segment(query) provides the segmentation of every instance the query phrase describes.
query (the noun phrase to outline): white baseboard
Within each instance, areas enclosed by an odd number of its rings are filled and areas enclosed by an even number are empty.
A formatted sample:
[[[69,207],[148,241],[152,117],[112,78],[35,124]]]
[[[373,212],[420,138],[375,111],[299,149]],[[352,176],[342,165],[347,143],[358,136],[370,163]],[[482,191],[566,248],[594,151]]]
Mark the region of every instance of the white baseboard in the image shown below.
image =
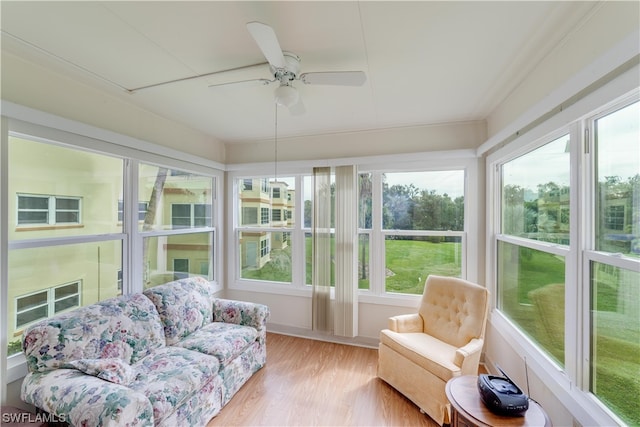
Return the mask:
[[[315,331],[308,329],[279,324],[269,323],[267,325],[267,331],[279,334],[322,341],[356,346],[377,349],[380,341],[376,338],[362,337],[358,336],[351,338],[332,335],[331,333],[327,333]]]

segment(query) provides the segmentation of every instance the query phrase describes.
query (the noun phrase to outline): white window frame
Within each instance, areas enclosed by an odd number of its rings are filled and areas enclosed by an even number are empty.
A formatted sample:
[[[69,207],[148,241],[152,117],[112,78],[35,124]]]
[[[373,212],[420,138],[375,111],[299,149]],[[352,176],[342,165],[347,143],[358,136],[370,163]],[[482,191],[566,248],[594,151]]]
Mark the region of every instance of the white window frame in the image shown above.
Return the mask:
[[[589,414],[590,422],[597,419],[600,425],[619,424],[621,420],[601,403],[589,390],[590,314],[589,296],[590,290],[590,260],[640,272],[640,261],[590,250],[594,242],[589,240],[595,216],[594,196],[589,188],[585,188],[593,177],[593,146],[589,136],[593,134],[587,122],[640,98],[640,91],[637,89],[605,104],[595,110],[585,111],[584,105],[578,104],[576,111],[581,111],[580,116],[569,119],[564,116],[566,125],[561,125],[555,116],[512,143],[498,149],[487,156],[487,207],[488,223],[486,245],[486,271],[488,288],[497,299],[497,241],[503,241],[565,256],[565,364],[564,371],[499,310],[493,310],[489,322],[508,339],[515,351],[525,359],[529,367],[563,402],[572,414]],[[527,240],[500,234],[501,190],[500,165],[545,144],[566,133],[570,133],[571,142],[570,159],[571,171],[570,184],[572,195],[570,203],[570,246]],[[495,298],[491,306],[496,307]]]
[[[105,155],[126,158],[124,165],[124,200],[126,206],[135,206],[135,209],[124,212],[124,229],[122,233],[90,236],[70,236],[46,243],[52,245],[118,240],[122,242],[122,271],[123,293],[140,292],[142,288],[143,263],[142,258],[142,236],[138,229],[138,205],[137,176],[138,164],[141,160],[208,176],[214,177],[212,222],[212,234],[213,259],[211,265],[214,274],[212,282],[215,292],[222,292],[226,265],[222,261],[224,234],[221,219],[225,217],[222,199],[225,177],[225,166],[213,161],[138,139],[115,133],[8,102],[2,101],[2,123],[0,134],[0,193],[0,246],[1,303],[7,304],[7,280],[8,254],[10,250],[37,247],[43,243],[39,239],[9,242],[5,208],[9,194],[7,180],[8,137],[10,132],[36,141],[57,144],[76,149],[90,151]],[[0,350],[0,374],[9,382],[15,381],[27,374],[26,361],[22,353],[6,358],[6,347]],[[0,330],[1,342],[8,342],[6,326]]]
[[[27,228],[47,226],[59,226],[78,225],[82,224],[82,198],[73,196],[51,195],[44,195],[21,193],[16,194],[17,199],[16,208],[16,226],[22,228]],[[31,209],[19,209],[19,202],[21,197],[25,197],[47,199],[47,223],[21,223],[19,219],[20,212],[34,211]],[[58,199],[78,200],[78,210],[62,209],[57,209],[57,203]],[[57,222],[57,212],[77,212],[78,217],[78,221],[68,221]],[[45,210],[37,210],[41,212]]]
[[[36,322],[56,314],[71,310],[82,305],[82,280],[77,280],[45,289],[43,289],[15,297],[14,302],[15,311],[14,323],[15,327],[14,332],[21,330]],[[18,311],[19,300],[41,293],[46,294],[46,301],[39,305],[38,307],[47,306],[47,316],[19,325],[18,322],[18,315],[30,310],[37,308],[37,307],[29,308],[31,309]],[[73,284],[77,284],[77,291],[72,295],[65,297],[66,299],[74,296],[78,296],[78,304],[66,309],[58,311],[55,310],[55,303],[62,300],[62,298],[55,299],[55,290]]]
[[[229,231],[234,233],[234,237],[228,240],[227,253],[233,255],[228,257],[229,288],[233,290],[252,291],[286,295],[311,297],[311,287],[305,283],[305,234],[312,230],[304,227],[304,176],[311,176],[313,167],[320,165],[338,166],[348,164],[355,164],[360,172],[382,171],[389,172],[465,170],[464,231],[455,233],[463,236],[463,277],[471,281],[478,281],[478,263],[485,260],[475,256],[469,257],[469,252],[478,253],[483,252],[479,246],[479,228],[484,225],[484,215],[469,215],[468,212],[478,212],[479,195],[484,187],[478,175],[480,159],[476,157],[475,150],[457,150],[451,151],[417,153],[376,157],[297,162],[283,162],[278,164],[278,173],[280,177],[295,177],[295,206],[293,226],[284,229],[279,227],[260,227],[261,232],[290,232],[290,241],[294,248],[304,248],[294,251],[292,262],[292,283],[281,283],[242,279],[239,277],[240,255],[238,243],[238,232],[255,231],[256,227],[247,227],[239,225],[240,215],[238,200],[240,192],[238,181],[250,177],[255,180],[264,177],[273,177],[273,164],[260,164],[234,165],[228,173],[227,182],[227,194],[233,195],[228,204],[228,217],[232,219]],[[406,307],[415,307],[420,295],[385,293],[383,280],[378,280],[377,288],[359,291],[359,302]],[[377,249],[379,259],[384,259],[384,254]],[[379,274],[384,279],[384,266]],[[425,232],[441,236],[441,232]],[[377,239],[384,235],[379,231]],[[374,256],[373,251],[370,247],[370,256]],[[372,244],[372,236],[368,243]],[[379,196],[381,204],[381,190]]]

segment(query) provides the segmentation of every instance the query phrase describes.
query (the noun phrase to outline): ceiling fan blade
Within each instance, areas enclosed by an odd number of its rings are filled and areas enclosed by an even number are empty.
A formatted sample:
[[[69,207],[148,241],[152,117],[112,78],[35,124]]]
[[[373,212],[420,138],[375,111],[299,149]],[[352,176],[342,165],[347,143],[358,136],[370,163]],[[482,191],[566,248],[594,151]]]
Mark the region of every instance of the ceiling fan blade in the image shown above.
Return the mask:
[[[253,21],[246,24],[248,30],[258,45],[263,54],[269,63],[275,68],[285,68],[286,64],[283,53],[273,29],[264,23]]]
[[[216,87],[236,85],[242,84],[267,85],[275,81],[276,80],[260,79],[249,79],[247,80],[235,81],[216,84],[212,84],[208,86],[209,88]]]
[[[301,74],[299,79],[306,84],[330,85],[353,86],[360,86],[364,84],[366,80],[366,74],[361,71],[347,71],[343,72],[313,72]]]

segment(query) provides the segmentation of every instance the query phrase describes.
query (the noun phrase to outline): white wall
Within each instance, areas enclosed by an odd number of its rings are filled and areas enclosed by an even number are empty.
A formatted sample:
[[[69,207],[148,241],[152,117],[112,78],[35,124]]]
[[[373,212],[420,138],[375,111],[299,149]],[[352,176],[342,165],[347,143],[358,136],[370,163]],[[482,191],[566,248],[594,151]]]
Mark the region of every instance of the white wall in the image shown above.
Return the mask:
[[[525,79],[487,118],[488,137],[491,138],[508,128],[515,132],[518,128],[511,128],[520,116],[545,99],[551,99],[554,91],[580,74],[588,71],[589,75],[582,78],[595,80],[609,71],[592,67],[597,58],[603,58],[616,46],[630,36],[636,45],[640,44],[638,32],[640,18],[640,2],[635,1],[625,2],[614,2],[604,1],[595,7],[585,22],[568,35]],[[559,95],[562,102],[571,95],[570,91],[576,91],[585,88],[575,86]],[[541,109],[539,113],[545,113],[550,110]],[[547,105],[549,109],[555,107]]]
[[[419,126],[392,128],[373,131],[348,132],[278,139],[278,161],[299,160],[316,160],[352,157],[369,156],[463,149],[476,149],[486,138],[485,121],[472,121],[468,122],[449,123]],[[231,144],[227,145],[226,164],[262,162],[274,160],[274,142],[270,140]]]

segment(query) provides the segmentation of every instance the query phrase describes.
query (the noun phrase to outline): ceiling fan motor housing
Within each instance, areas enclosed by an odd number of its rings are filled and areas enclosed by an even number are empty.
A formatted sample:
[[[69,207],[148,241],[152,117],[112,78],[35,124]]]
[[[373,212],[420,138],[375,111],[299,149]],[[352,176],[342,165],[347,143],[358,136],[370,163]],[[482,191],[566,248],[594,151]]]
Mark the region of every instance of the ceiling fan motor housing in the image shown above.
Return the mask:
[[[288,85],[297,78],[300,70],[300,57],[294,53],[283,51],[283,54],[285,62],[286,63],[284,68],[276,68],[270,65],[270,69],[274,76],[280,83],[284,85]]]

